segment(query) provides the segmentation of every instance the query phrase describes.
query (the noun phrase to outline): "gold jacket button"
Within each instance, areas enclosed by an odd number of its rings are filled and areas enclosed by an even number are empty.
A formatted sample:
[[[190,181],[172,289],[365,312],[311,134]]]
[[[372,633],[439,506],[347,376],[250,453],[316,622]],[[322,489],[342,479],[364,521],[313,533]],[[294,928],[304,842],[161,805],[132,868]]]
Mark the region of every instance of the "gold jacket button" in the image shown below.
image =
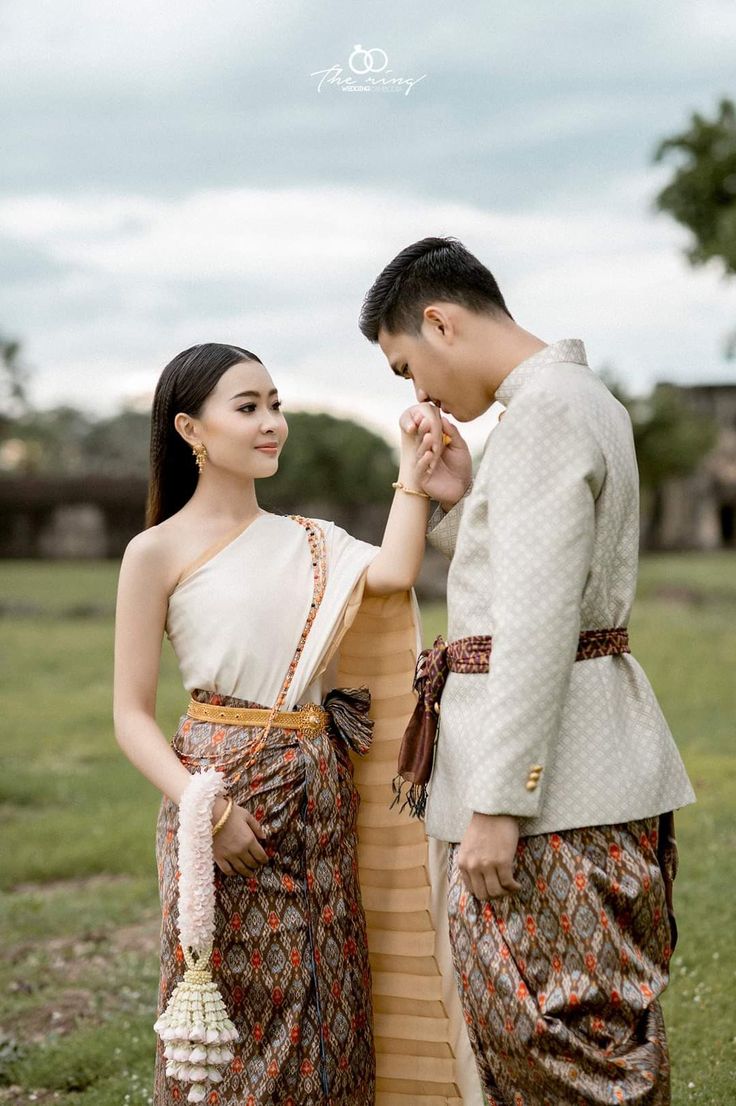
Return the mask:
[[[526,784],[526,788],[528,791],[532,791],[536,789],[538,780],[534,779],[529,779]]]
[[[433,708],[436,714],[440,714],[440,705],[438,701],[433,704]]]
[[[529,770],[528,781],[531,782],[538,783],[543,767],[540,765],[532,765]]]

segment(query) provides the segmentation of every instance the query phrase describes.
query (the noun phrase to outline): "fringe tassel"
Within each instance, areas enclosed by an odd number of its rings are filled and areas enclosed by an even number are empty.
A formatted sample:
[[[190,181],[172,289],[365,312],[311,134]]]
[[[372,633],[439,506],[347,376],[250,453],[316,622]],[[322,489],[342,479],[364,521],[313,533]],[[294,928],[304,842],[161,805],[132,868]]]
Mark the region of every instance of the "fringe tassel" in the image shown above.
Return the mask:
[[[402,813],[408,804],[411,817],[423,819],[425,815],[428,795],[428,788],[426,784],[409,783],[398,773],[392,780],[392,789],[395,797],[389,808],[391,809],[400,802],[402,795],[402,785],[407,784],[404,800],[398,810]]]
[[[235,1057],[227,1043],[240,1039],[237,1029],[227,1015],[223,1000],[209,970],[198,966],[185,972],[184,979],[178,983],[165,1010],[154,1024],[154,1028],[165,1045],[164,1054],[167,1060],[166,1075],[192,1084],[187,1097],[188,1102],[202,1102],[207,1094],[206,1082],[219,1083],[225,1078],[220,1069]]]

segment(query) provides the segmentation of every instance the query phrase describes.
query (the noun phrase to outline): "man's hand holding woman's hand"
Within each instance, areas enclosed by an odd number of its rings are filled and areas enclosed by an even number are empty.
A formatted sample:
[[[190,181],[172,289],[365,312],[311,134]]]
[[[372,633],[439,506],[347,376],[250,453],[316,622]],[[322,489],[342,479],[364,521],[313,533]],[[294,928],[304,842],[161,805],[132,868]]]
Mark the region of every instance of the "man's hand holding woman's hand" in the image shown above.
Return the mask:
[[[234,804],[223,826],[213,839],[213,858],[224,875],[240,874],[249,877],[270,859],[259,842],[267,836],[257,818],[248,811]],[[223,806],[218,815],[224,811]]]
[[[472,461],[467,444],[461,436],[456,426],[444,417],[438,407],[429,402],[422,402],[413,405],[404,411],[399,419],[402,432],[402,455],[414,453],[415,477],[418,488],[440,503],[444,510],[448,510],[464,495],[472,476]]]

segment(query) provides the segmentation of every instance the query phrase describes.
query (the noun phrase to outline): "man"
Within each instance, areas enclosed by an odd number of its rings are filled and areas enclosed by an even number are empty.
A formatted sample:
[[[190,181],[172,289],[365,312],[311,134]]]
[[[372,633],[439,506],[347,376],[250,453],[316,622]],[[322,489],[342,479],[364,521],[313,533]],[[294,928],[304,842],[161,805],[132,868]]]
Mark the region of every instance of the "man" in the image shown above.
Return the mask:
[[[658,1106],[670,1102],[669,1057],[659,998],[668,980],[668,962],[676,937],[670,894],[676,859],[670,812],[695,800],[690,782],[646,675],[629,650],[627,626],[636,587],[639,530],[638,475],[629,414],[588,366],[583,341],[567,338],[548,344],[515,322],[491,273],[454,238],[427,238],[406,248],[383,270],[366,296],[359,323],[363,335],[380,346],[395,373],[413,381],[418,401],[430,400],[461,423],[473,420],[499,400],[505,410],[488,437],[474,480],[467,448],[454,424],[440,417],[449,444],[437,457],[422,486],[439,504],[428,524],[428,541],[451,558],[447,587],[448,644],[438,639],[417,666],[419,744],[409,742],[403,770],[419,813],[426,796],[426,831],[448,844],[449,928],[459,993],[485,1094],[495,1106],[571,1106],[612,1103]]]

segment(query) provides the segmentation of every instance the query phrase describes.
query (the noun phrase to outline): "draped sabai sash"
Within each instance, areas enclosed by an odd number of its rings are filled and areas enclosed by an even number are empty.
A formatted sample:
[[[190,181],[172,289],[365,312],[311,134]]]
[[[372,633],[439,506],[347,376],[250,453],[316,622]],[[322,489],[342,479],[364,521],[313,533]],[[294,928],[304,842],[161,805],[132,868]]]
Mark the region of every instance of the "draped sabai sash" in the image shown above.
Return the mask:
[[[422,823],[392,807],[392,788],[402,736],[415,705],[412,681],[421,642],[420,612],[413,589],[387,596],[364,596],[365,569],[355,584],[326,654],[321,672],[331,662],[331,683],[353,689],[363,686],[370,688],[373,735],[368,755],[351,754],[360,801],[358,816],[359,870],[373,980],[375,1042],[377,1057],[376,1106],[481,1106],[483,1098],[457,994],[450,951],[446,903],[447,881],[447,843],[426,837]]]

